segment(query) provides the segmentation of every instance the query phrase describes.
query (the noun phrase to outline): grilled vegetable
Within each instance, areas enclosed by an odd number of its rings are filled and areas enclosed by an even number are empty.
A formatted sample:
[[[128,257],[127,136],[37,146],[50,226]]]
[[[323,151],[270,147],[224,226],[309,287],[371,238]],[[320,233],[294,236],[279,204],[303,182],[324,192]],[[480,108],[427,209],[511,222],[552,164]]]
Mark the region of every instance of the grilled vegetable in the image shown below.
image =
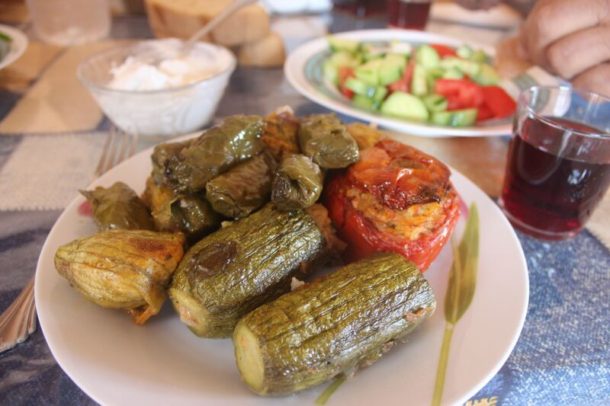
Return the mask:
[[[299,208],[306,208],[314,204],[318,199],[322,191],[323,183],[323,175],[318,165],[314,163],[311,159],[303,155],[297,154],[287,156],[283,159],[279,168],[274,177],[272,191],[272,200],[276,207],[282,210],[291,210]]]
[[[324,247],[324,238],[312,218],[305,211],[279,212],[270,203],[260,210],[206,237],[188,251],[175,274],[169,292],[170,297],[181,319],[197,335],[207,337],[226,337],[230,335],[239,318],[251,310],[289,290],[291,276],[303,262],[315,257]]]
[[[227,118],[218,126],[210,128],[188,146],[179,150],[177,154],[172,154],[165,162],[162,183],[170,187],[177,193],[194,193],[203,189],[208,181],[238,163],[246,160],[259,153],[264,148],[260,138],[263,127],[263,119],[258,116],[232,116]]]
[[[295,154],[300,152],[297,136],[299,127],[299,121],[290,111],[283,111],[281,112],[273,113],[265,118],[265,124],[263,133],[261,140],[277,160],[280,161],[285,154]]]
[[[56,270],[89,300],[103,307],[128,310],[137,324],[142,324],[150,317],[158,313],[166,297],[165,290],[173,273],[182,257],[184,239],[181,234],[160,233],[142,230],[109,230],[63,245],[57,251],[54,259]]]
[[[413,262],[423,271],[427,269],[449,238],[456,224],[459,214],[459,198],[449,179],[450,173],[446,166],[434,158],[412,147],[390,140],[381,140],[372,148],[362,151],[361,160],[349,168],[345,173],[338,174],[326,185],[324,201],[330,216],[338,230],[338,236],[349,244],[344,254],[349,261],[362,258],[374,252],[389,251],[400,253]]]
[[[246,216],[263,205],[269,198],[273,173],[277,165],[274,159],[270,154],[264,152],[246,161],[239,164],[228,171],[214,178],[206,184],[206,197],[214,210],[228,217],[241,218]]]
[[[139,229],[154,230],[153,220],[145,204],[130,187],[121,182],[116,182],[110,188],[97,187],[92,191],[80,191],[91,204],[93,211],[94,219],[100,230],[121,229]]]
[[[209,203],[203,198],[201,193],[190,195],[177,195],[170,189],[162,185],[157,185],[153,179],[149,178],[146,185],[146,189],[144,193],[144,199],[149,206],[156,228],[161,231],[180,231],[186,234],[187,238],[191,240],[197,239],[201,237],[206,233],[218,227],[220,223],[220,217],[217,213],[213,211]]]
[[[307,117],[302,120],[298,135],[300,147],[303,154],[309,157],[321,167],[331,169],[344,168],[359,160],[359,152],[357,143],[348,132],[346,128],[335,115],[331,114],[326,115],[314,115]]]
[[[233,337],[237,365],[243,380],[255,393],[263,395],[292,393],[319,384],[342,373],[375,362],[395,342],[410,332],[434,312],[436,304],[432,289],[415,266],[397,254],[383,253],[349,265],[326,277],[282,296],[274,301],[260,307],[243,317],[236,326]]]

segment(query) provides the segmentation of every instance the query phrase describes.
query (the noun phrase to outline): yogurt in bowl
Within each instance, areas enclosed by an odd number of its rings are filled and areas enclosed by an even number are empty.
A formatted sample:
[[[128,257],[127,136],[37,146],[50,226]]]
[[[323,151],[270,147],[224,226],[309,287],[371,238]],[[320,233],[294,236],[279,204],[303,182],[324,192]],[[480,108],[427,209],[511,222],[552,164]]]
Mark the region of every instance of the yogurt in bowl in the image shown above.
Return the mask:
[[[158,136],[169,137],[196,131],[211,121],[219,101],[223,94],[229,79],[236,66],[236,59],[229,50],[223,47],[206,43],[197,43],[186,53],[180,52],[182,41],[175,39],[143,41],[135,45],[116,48],[102,52],[91,57],[80,64],[77,71],[78,78],[89,90],[105,114],[123,131],[143,136]]]

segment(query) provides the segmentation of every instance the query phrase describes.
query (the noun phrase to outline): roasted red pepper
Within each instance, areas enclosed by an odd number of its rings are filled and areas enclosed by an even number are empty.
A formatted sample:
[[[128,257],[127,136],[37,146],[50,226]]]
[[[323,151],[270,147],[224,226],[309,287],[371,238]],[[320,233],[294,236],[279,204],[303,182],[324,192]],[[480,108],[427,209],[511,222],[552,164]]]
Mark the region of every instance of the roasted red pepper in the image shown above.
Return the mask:
[[[399,253],[415,263],[422,271],[426,270],[450,237],[459,216],[459,198],[449,179],[450,173],[446,166],[434,158],[416,149],[391,140],[382,140],[372,148],[362,151],[360,162],[351,166],[347,171],[335,175],[326,186],[324,200],[330,216],[338,231],[340,238],[347,242],[346,259],[350,261],[362,258],[374,252],[390,251]]]

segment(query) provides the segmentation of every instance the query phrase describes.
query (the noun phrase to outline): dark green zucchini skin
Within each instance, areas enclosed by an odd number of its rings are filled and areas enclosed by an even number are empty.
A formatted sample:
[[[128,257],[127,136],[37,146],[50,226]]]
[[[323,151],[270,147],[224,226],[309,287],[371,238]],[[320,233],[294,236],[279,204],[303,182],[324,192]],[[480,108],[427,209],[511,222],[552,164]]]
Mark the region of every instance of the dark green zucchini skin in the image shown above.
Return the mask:
[[[432,290],[417,268],[401,256],[393,253],[382,253],[348,265],[325,278],[286,294],[271,302],[260,307],[243,317],[236,326],[233,336],[237,363],[242,378],[254,392],[262,395],[291,393],[319,384],[342,373],[374,362],[396,341],[411,331],[434,312],[436,303]]]
[[[175,274],[169,292],[170,298],[181,318],[196,335],[217,338],[230,336],[239,318],[260,305],[273,299],[289,290],[291,277],[297,271],[300,264],[313,258],[325,247],[325,241],[323,235],[309,214],[302,210],[281,212],[268,203],[262,209],[207,236],[188,251]]]

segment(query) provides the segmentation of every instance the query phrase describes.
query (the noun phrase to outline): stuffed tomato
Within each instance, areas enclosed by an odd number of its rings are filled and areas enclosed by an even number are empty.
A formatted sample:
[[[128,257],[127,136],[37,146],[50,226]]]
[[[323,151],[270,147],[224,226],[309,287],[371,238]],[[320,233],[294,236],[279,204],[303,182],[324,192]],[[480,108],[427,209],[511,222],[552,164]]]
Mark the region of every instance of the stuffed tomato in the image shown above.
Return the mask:
[[[422,272],[426,270],[448,240],[459,217],[459,197],[450,181],[450,171],[445,165],[436,159],[412,147],[390,140],[381,140],[372,147],[362,151],[360,161],[343,172],[334,175],[325,189],[324,201],[341,238],[349,244],[345,254],[347,261],[360,259],[374,252],[396,252],[415,263]]]

